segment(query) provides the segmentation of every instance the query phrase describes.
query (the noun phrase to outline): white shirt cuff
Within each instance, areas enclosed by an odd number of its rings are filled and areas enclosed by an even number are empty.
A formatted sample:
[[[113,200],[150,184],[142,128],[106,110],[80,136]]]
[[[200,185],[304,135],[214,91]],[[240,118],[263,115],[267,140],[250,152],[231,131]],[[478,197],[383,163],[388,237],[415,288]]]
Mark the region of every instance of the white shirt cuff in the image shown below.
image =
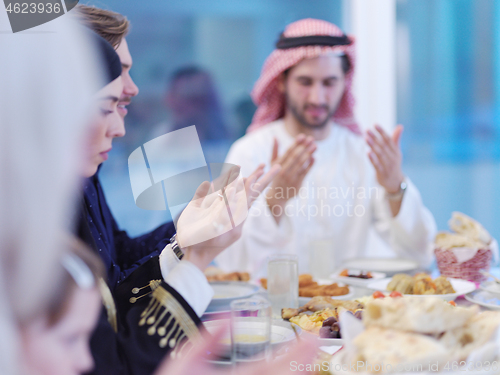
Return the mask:
[[[159,258],[159,262],[162,275],[165,281],[168,275],[180,262],[180,261],[173,251],[170,243],[161,251]]]
[[[165,278],[165,282],[178,292],[191,307],[200,318],[206,310],[214,294],[212,287],[210,286],[206,277],[194,264],[184,260],[178,263],[178,264]]]

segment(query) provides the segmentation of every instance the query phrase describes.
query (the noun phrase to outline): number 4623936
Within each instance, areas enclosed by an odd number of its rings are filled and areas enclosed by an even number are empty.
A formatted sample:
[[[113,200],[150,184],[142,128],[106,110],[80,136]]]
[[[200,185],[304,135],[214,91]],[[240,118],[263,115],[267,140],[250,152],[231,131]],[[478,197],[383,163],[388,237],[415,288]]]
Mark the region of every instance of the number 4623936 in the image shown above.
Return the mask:
[[[62,9],[59,3],[54,4],[50,3],[42,4],[44,3],[9,3],[6,8],[7,13],[25,14],[34,13],[60,13]]]

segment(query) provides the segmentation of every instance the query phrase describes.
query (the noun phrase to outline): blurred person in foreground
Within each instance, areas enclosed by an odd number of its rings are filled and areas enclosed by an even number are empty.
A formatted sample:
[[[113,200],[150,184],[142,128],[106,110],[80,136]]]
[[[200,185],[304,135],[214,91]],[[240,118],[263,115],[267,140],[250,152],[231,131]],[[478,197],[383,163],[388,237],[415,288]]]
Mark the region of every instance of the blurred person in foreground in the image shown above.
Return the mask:
[[[0,152],[0,285],[5,300],[0,306],[0,374],[5,375],[30,374],[79,374],[90,369],[92,365],[87,346],[88,335],[95,322],[99,307],[96,279],[101,273],[99,261],[77,243],[68,243],[61,231],[69,231],[77,189],[78,171],[86,168],[92,155],[82,142],[95,135],[88,115],[92,113],[91,98],[95,99],[98,66],[94,60],[90,42],[80,33],[66,23],[63,17],[36,29],[41,31],[22,35],[0,34],[4,54],[0,60],[0,85],[5,91],[1,94],[0,127],[2,134]],[[168,360],[158,374],[185,374],[193,367],[204,373],[214,373],[207,363],[200,360],[199,354],[211,349],[220,337],[220,333],[211,340],[197,344],[190,356],[183,360]],[[300,358],[305,362],[312,354],[310,344],[305,343],[296,348],[279,367],[275,373],[280,374],[288,372],[290,360]],[[244,368],[241,373],[252,374],[263,373],[263,364]],[[9,25],[0,18],[0,29],[5,29]],[[71,249],[74,256],[64,255]]]
[[[233,144],[225,162],[241,165],[243,174],[263,163],[282,166],[282,170],[251,210],[240,240],[216,259],[217,264],[226,271],[248,271],[255,277],[265,275],[267,256],[278,253],[298,254],[300,273],[313,272],[308,264],[313,240],[327,240],[329,254],[323,254],[322,263],[329,262],[331,273],[347,258],[366,257],[369,252],[368,234],[372,228],[390,245],[385,253],[370,254],[374,256],[396,256],[415,259],[422,266],[428,266],[431,260],[431,242],[436,232],[436,225],[432,215],[424,206],[418,191],[401,169],[400,139],[403,128],[399,125],[391,136],[378,125],[363,136],[353,115],[354,100],[352,92],[352,82],[355,71],[354,38],[346,35],[335,25],[322,20],[304,19],[288,25],[264,65],[261,76],[254,86],[252,96],[258,108],[246,135]]]
[[[41,312],[28,323],[21,327],[21,334],[24,356],[25,367],[29,375],[77,375],[91,370],[94,365],[89,346],[89,340],[96,323],[102,305],[99,287],[102,279],[105,275],[101,260],[79,241],[68,237],[66,248],[68,253],[61,257],[59,266],[62,271],[58,279],[58,285],[45,296],[49,300],[48,308]]]
[[[83,140],[87,133],[92,97],[98,88],[97,65],[90,42],[64,16],[24,33],[14,34],[7,32],[0,33],[0,43],[2,50],[0,57],[0,193],[0,288],[3,298],[0,308],[0,373],[4,375],[25,374],[28,370],[24,368],[26,351],[21,345],[20,329],[30,324],[50,307],[50,295],[58,289],[61,271],[59,260],[66,247],[60,234],[63,230],[69,230],[79,180],[76,171],[81,169],[84,150]],[[0,11],[0,30],[10,30],[7,13]]]

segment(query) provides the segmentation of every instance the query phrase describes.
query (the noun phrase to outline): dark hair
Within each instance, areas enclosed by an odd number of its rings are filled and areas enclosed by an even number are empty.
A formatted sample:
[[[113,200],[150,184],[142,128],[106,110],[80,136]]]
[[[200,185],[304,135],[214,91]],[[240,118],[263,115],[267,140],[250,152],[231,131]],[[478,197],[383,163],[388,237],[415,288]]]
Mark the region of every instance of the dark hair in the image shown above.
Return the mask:
[[[89,6],[80,4],[75,7],[76,12],[73,12],[79,21],[109,42],[114,48],[118,47],[122,40],[129,32],[130,23],[126,17],[118,13],[93,6]]]
[[[343,54],[345,55],[340,56],[341,60],[341,66],[344,73],[345,74],[346,74],[350,71],[351,67],[351,63],[347,55]]]
[[[62,266],[63,270],[62,275],[60,278],[59,288],[53,294],[47,310],[47,322],[49,327],[51,327],[58,323],[64,316],[67,312],[73,294],[78,287],[72,275]],[[100,258],[95,254],[80,240],[74,237],[69,237],[66,241],[69,253],[77,256],[88,268],[93,274],[95,282],[95,288],[98,288],[99,280],[105,276],[105,268]]]
[[[209,73],[206,71],[197,66],[191,65],[183,67],[182,67],[176,70],[172,73],[170,77],[170,81],[174,81],[181,78],[194,76],[200,74],[204,74],[208,75]]]

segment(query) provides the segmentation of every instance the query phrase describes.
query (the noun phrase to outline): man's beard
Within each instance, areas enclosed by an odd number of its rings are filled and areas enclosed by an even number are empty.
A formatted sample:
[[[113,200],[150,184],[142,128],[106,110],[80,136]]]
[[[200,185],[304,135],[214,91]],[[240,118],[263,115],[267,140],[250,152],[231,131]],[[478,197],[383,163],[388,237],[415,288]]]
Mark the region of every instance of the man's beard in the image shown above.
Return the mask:
[[[316,123],[312,124],[308,122],[302,112],[299,111],[298,106],[289,99],[288,95],[286,95],[286,105],[290,110],[295,119],[303,126],[307,128],[314,129],[320,129],[325,127],[328,123],[335,112],[337,108],[331,109],[325,105],[320,107],[327,109],[327,115],[325,118],[325,120],[320,123]],[[306,109],[304,105],[303,111]]]

